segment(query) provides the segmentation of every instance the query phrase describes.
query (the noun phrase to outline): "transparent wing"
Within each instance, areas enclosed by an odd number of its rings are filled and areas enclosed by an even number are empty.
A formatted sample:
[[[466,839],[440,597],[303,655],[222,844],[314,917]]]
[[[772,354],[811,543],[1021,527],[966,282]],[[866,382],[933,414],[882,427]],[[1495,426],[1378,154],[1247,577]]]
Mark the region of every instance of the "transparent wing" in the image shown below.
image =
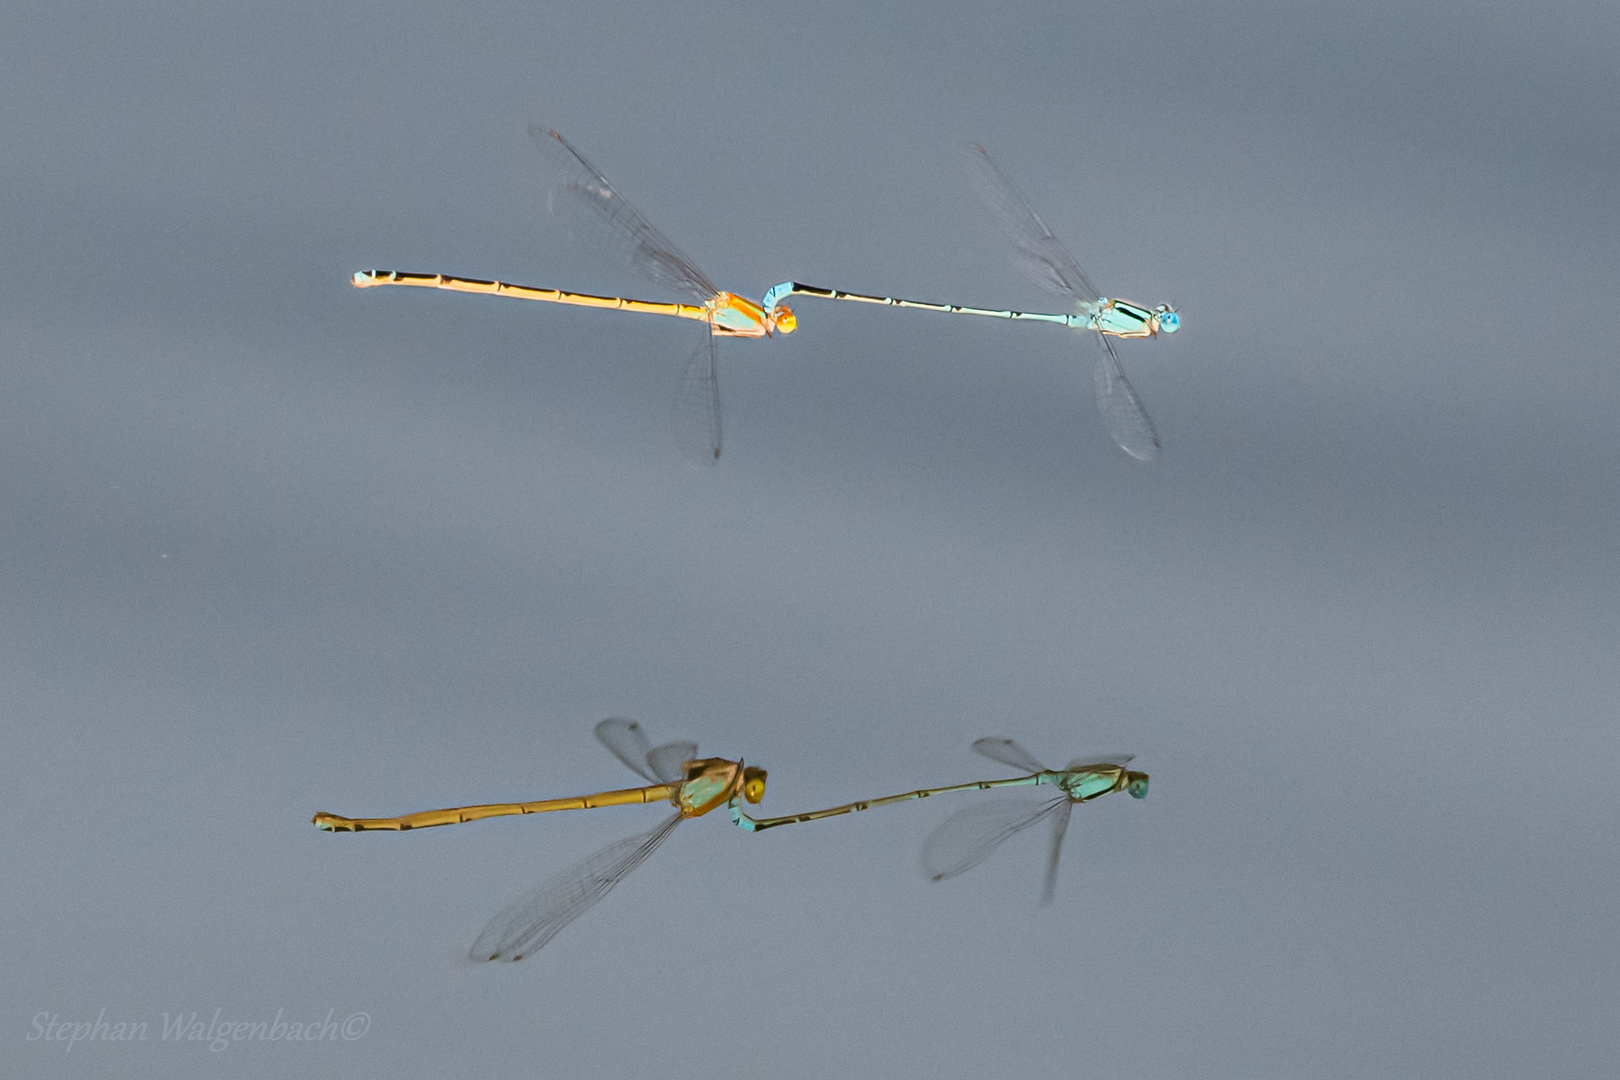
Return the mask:
[[[930,879],[936,881],[962,873],[983,861],[1005,840],[1068,805],[1067,797],[1045,802],[1032,802],[1025,800],[994,800],[968,807],[953,814],[925,841],[922,857],[924,871]]]
[[[1045,767],[1023,748],[1011,739],[996,737],[986,737],[975,741],[971,746],[975,751],[994,760],[1007,764],[1025,773],[1036,773],[1046,771]]]
[[[560,930],[608,893],[617,883],[642,863],[669,835],[684,818],[677,812],[651,831],[612,844],[552,878],[534,892],[506,908],[488,924],[470,950],[470,958],[479,961],[502,959],[516,961],[544,946]]]
[[[529,132],[556,180],[555,192],[589,208],[607,224],[615,242],[629,265],[646,279],[706,302],[718,292],[706,276],[637,210],[619,194],[608,181],[555,131],[531,124]]]
[[[615,717],[603,720],[595,726],[594,732],[599,741],[632,770],[654,784],[668,782],[649,771],[650,744],[640,723],[629,718]]]
[[[1128,754],[1106,756],[1092,756],[1077,758],[1068,763],[1064,770],[1072,772],[1081,770],[1092,765],[1111,765],[1123,767],[1133,760],[1136,755]]]
[[[1139,399],[1124,374],[1111,344],[1106,336],[1097,331],[1096,336],[1100,349],[1094,373],[1095,390],[1098,408],[1109,434],[1124,451],[1141,461],[1154,463],[1160,455],[1161,446],[1158,436]]]
[[[1051,292],[1093,302],[1100,300],[1100,293],[1079,265],[1036,214],[1006,175],[1000,170],[982,147],[976,145],[969,148],[969,173],[974,186],[1015,246],[1019,268],[1036,283]]]
[[[663,744],[649,751],[646,757],[647,764],[662,783],[677,783],[685,778],[681,768],[684,763],[697,757],[697,744],[687,741]]]
[[[1041,901],[1042,905],[1049,904],[1053,898],[1060,856],[1074,803],[1066,798],[1053,815],[1053,827],[1051,846]]]
[[[682,452],[694,465],[711,466],[718,461],[722,448],[721,425],[721,409],[717,379],[715,336],[705,332],[704,339],[688,362],[678,389],[674,409],[675,437]]]

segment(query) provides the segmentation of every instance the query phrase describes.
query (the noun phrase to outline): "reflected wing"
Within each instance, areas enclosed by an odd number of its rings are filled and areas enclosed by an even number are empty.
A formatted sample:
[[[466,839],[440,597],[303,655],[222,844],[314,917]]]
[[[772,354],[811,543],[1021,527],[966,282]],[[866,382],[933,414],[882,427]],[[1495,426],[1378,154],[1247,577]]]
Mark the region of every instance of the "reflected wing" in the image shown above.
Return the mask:
[[[925,842],[922,858],[925,873],[934,881],[957,875],[975,866],[989,856],[998,845],[1016,833],[1031,826],[1069,804],[1067,797],[1045,802],[1032,802],[1025,800],[995,800],[968,807],[951,815]]]
[[[1053,817],[1053,832],[1051,840],[1051,847],[1041,901],[1042,906],[1050,903],[1054,893],[1058,866],[1063,842],[1065,837],[1074,803],[1066,798]]]
[[[1098,408],[1109,434],[1124,451],[1143,462],[1157,461],[1161,448],[1159,438],[1139,399],[1124,374],[1111,344],[1106,336],[1099,332],[1095,334],[1101,348],[1094,371],[1094,383]]]
[[[715,337],[705,331],[704,339],[689,361],[677,392],[674,413],[675,437],[682,452],[694,465],[713,466],[721,455],[721,408],[717,381]]]
[[[1007,176],[994,163],[983,148],[975,145],[969,148],[969,172],[974,186],[1015,245],[1019,268],[1040,286],[1054,293],[1094,302],[1100,299],[1100,293],[1074,259],[1035,213]]]
[[[1037,773],[1046,771],[1045,767],[1017,743],[1010,739],[997,737],[987,737],[975,741],[971,746],[975,751],[994,760],[1007,764],[1025,773]]]
[[[685,778],[681,766],[687,761],[697,757],[697,744],[687,741],[663,744],[649,751],[646,756],[647,764],[662,783],[677,783]]]
[[[573,149],[557,132],[532,124],[528,132],[556,179],[555,191],[584,205],[606,222],[621,253],[638,273],[657,284],[688,294],[703,303],[716,295],[717,290],[705,275],[637,210],[619,195],[606,178]]]
[[[614,717],[602,721],[595,726],[594,732],[599,741],[632,770],[654,784],[667,782],[662,778],[649,771],[650,744],[639,722],[628,718]]]
[[[482,932],[468,954],[477,962],[501,959],[516,961],[545,945],[561,929],[608,893],[612,887],[642,863],[670,834],[683,818],[678,812],[647,833],[616,842],[566,870],[497,915]]]

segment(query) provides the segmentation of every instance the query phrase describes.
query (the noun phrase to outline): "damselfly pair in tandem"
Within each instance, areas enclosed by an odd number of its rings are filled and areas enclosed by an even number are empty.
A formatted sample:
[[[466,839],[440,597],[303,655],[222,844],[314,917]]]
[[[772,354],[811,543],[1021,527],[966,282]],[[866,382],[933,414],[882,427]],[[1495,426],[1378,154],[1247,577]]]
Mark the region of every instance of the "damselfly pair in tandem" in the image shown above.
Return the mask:
[[[1070,302],[1069,313],[1051,314],[918,301],[826,288],[788,281],[771,288],[759,304],[737,293],[722,291],[555,131],[535,126],[529,131],[554,181],[553,195],[587,209],[631,268],[652,284],[686,295],[693,302],[661,302],[535,287],[444,274],[375,270],[354,273],[351,283],[362,288],[385,285],[415,286],[678,317],[706,324],[705,332],[682,377],[676,399],[676,435],[684,453],[697,464],[714,464],[723,450],[715,339],[719,337],[761,338],[794,332],[797,318],[784,301],[793,294],[914,309],[1061,325],[1087,332],[1096,350],[1093,382],[1098,408],[1109,434],[1122,449],[1138,460],[1154,462],[1162,451],[1159,436],[1123,370],[1110,338],[1153,338],[1178,331],[1181,317],[1168,303],[1151,308],[1103,295],[982,147],[971,147],[968,168],[982,197],[1015,245],[1018,264],[1036,283]]]
[[[618,841],[565,870],[496,915],[471,947],[472,960],[518,960],[538,949],[601,898],[651,855],[682,822],[725,806],[735,824],[753,833],[951,793],[1027,787],[1055,787],[1052,797],[1042,801],[996,799],[966,807],[947,819],[928,839],[923,850],[923,869],[933,881],[953,876],[980,864],[1006,839],[1044,820],[1052,827],[1042,903],[1052,898],[1061,850],[1073,807],[1120,790],[1145,799],[1149,775],[1126,768],[1130,755],[1077,759],[1061,770],[1047,769],[1010,738],[982,738],[972,745],[976,751],[1023,773],[1015,778],[976,781],[916,790],[794,815],[757,819],[748,815],[743,804],[757,804],[764,798],[767,772],[738,760],[698,757],[695,742],[672,742],[652,748],[639,722],[612,717],[596,725],[595,736],[627,766],[647,780],[649,785],[569,798],[479,805],[421,812],[390,818],[349,818],[322,812],[312,818],[317,827],[331,832],[406,831],[503,816],[669,802],[676,810],[650,831]]]

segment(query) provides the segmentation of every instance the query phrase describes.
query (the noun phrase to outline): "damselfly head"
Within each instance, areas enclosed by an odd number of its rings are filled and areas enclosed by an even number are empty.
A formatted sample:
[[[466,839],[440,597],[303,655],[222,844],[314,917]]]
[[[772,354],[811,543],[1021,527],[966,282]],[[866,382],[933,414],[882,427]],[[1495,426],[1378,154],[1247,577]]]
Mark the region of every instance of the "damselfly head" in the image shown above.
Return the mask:
[[[771,322],[774,332],[784,334],[791,334],[796,328],[796,318],[793,312],[786,304],[778,303],[771,313]]]
[[[1179,315],[1170,305],[1162,304],[1155,309],[1154,320],[1155,331],[1173,335],[1179,328]]]
[[[1133,798],[1142,799],[1147,796],[1149,785],[1149,775],[1143,772],[1127,771],[1125,789]]]
[[[751,804],[757,804],[761,802],[766,790],[767,771],[761,768],[750,766],[745,766],[742,793],[745,800]]]

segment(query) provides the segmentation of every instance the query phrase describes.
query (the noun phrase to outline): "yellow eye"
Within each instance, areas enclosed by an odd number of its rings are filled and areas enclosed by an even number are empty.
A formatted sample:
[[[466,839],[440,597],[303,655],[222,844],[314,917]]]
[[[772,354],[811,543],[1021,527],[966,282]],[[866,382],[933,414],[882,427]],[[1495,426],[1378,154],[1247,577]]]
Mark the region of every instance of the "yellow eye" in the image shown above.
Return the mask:
[[[774,325],[776,332],[783,334],[791,334],[796,328],[796,316],[786,305],[778,305],[775,310]]]
[[[758,804],[765,794],[767,774],[766,770],[750,767],[745,767],[745,777],[742,792],[744,799],[751,804]]]

